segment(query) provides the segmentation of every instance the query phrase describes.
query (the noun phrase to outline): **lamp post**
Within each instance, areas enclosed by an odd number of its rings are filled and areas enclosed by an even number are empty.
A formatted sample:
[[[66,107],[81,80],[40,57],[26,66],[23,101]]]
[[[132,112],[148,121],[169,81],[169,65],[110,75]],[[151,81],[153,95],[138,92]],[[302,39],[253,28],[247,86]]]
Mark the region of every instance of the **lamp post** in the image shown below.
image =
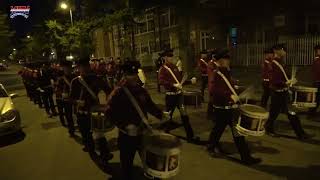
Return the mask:
[[[64,2],[61,2],[60,7],[61,9],[66,10],[68,9],[68,5]],[[70,15],[71,24],[73,27],[73,16],[71,6],[69,9]]]

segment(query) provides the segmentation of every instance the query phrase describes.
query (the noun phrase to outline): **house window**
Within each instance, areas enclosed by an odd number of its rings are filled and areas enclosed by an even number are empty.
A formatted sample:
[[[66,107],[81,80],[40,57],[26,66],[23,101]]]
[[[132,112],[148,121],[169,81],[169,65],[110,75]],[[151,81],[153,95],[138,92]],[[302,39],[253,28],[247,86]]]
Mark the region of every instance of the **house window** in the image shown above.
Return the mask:
[[[153,14],[147,14],[146,16],[147,30],[148,32],[153,31],[154,31],[154,26],[155,28],[154,23],[154,21]]]
[[[161,11],[160,20],[160,25],[162,28],[169,27],[170,25],[169,21],[170,21],[169,13],[169,9],[165,9],[162,13]]]
[[[141,44],[141,54],[147,53],[148,54],[149,53],[149,49],[148,44]]]
[[[135,44],[135,52],[137,55],[140,54],[140,45],[139,44]]]
[[[156,52],[156,46],[155,41],[149,41],[149,49],[150,53]]]
[[[178,25],[177,24],[177,19],[176,10],[174,8],[170,8],[170,26]]]
[[[207,45],[210,39],[210,34],[207,32],[200,32],[200,38],[201,42],[200,45],[200,50],[202,51],[207,49]]]

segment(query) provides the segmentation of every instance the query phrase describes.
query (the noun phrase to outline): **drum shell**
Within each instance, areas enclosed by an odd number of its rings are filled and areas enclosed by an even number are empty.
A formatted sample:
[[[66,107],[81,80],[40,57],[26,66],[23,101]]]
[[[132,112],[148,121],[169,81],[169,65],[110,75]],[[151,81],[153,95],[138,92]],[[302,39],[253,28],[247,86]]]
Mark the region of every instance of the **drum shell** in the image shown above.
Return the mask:
[[[269,113],[259,113],[251,112],[246,110],[242,110],[240,106],[240,114],[236,128],[242,136],[243,135],[261,136],[265,134],[265,130],[264,126],[269,117]]]
[[[200,105],[201,105],[202,100],[200,91],[185,91],[183,92],[184,100],[184,105],[192,105],[198,107]]]
[[[293,101],[292,105],[295,107],[308,108],[312,108],[316,107],[316,98],[317,88],[312,88],[300,86],[297,86],[292,88],[293,94]]]
[[[114,129],[115,128],[114,124],[112,124],[111,120],[108,118],[107,117],[103,111],[103,110],[92,109],[91,112],[91,130],[95,132],[108,132]]]
[[[169,178],[174,176],[179,172],[180,164],[180,154],[181,150],[180,149],[181,143],[179,139],[171,135],[163,133],[159,134],[155,136],[166,136],[173,139],[174,143],[173,145],[169,147],[164,147],[160,145],[163,143],[150,143],[150,139],[151,140],[153,135],[149,136],[149,135],[145,136],[144,140],[143,153],[143,164],[145,172],[150,175],[154,177],[161,178]]]

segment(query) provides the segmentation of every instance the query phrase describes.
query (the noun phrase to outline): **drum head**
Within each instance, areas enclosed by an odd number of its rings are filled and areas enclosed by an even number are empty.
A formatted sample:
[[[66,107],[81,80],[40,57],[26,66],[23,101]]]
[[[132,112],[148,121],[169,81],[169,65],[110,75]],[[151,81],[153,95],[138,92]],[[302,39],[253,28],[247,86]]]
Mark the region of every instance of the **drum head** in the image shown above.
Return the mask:
[[[262,117],[263,118],[267,118],[269,114],[264,108],[256,105],[246,104],[240,106],[240,111],[244,113],[244,114],[248,114],[254,116]]]
[[[161,133],[162,134],[151,135],[146,137],[144,143],[149,146],[155,146],[162,149],[168,149],[175,148],[181,146],[181,142],[179,138],[176,137],[169,134]]]

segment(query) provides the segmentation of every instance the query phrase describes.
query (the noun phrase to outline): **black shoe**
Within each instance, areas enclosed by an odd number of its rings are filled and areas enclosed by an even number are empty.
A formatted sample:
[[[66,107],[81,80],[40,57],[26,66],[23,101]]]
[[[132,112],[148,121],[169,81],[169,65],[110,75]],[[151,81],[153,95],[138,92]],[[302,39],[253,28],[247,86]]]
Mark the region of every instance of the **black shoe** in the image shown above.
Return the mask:
[[[200,137],[194,136],[196,137],[188,138],[187,137],[187,142],[190,143],[199,143],[200,141]]]
[[[298,139],[303,141],[306,140],[310,139],[316,135],[312,134],[309,134],[305,133],[303,134],[299,136],[298,135]]]
[[[215,148],[210,147],[208,148],[207,149],[208,153],[210,157],[215,158],[220,158],[224,156],[225,155],[220,152]]]
[[[249,157],[249,158],[242,160],[242,163],[246,165],[250,165],[248,166],[258,164],[263,161],[259,158],[257,158]]]
[[[272,130],[266,130],[266,134],[272,137],[279,137],[281,136],[277,134]]]

